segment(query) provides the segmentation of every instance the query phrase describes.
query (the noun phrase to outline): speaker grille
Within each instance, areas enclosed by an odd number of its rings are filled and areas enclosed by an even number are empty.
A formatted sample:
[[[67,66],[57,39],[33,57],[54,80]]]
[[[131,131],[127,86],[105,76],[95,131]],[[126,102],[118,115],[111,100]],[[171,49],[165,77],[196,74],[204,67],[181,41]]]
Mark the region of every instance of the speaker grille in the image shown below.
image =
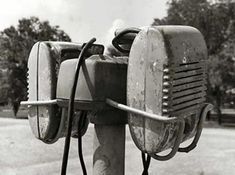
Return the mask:
[[[163,114],[171,116],[179,115],[186,112],[190,112],[191,113],[198,109],[205,100],[206,92],[206,72],[205,61],[196,62],[180,63],[174,63],[169,66],[164,67],[163,86]]]

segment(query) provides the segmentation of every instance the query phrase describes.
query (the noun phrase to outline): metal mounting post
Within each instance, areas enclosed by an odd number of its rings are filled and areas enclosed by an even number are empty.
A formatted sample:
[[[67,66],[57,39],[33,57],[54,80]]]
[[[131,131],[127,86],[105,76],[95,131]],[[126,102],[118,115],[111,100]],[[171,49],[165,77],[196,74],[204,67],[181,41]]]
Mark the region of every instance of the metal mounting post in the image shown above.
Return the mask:
[[[125,112],[114,110],[116,111],[101,112],[95,115],[91,120],[94,124],[94,128],[93,157],[93,175],[124,175],[125,169],[125,135],[126,113]]]
[[[125,125],[96,125],[95,123],[94,145],[93,164],[93,175],[124,175],[125,167],[124,169],[125,163]]]

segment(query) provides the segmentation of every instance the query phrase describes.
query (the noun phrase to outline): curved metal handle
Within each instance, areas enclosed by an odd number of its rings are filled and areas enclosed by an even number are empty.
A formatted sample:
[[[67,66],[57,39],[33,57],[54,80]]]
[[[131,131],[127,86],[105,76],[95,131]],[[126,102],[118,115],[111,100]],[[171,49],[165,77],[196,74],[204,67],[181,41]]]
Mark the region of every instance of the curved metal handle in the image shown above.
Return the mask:
[[[180,148],[179,147],[178,152],[185,152],[187,153],[194,149],[196,147],[202,132],[203,126],[204,121],[208,112],[211,110],[212,110],[213,106],[214,105],[208,104],[206,104],[201,113],[198,125],[197,126],[197,131],[195,136],[192,142],[189,146],[182,148]]]
[[[56,99],[52,99],[54,100],[45,100],[31,101],[21,101],[21,103],[19,104],[24,105],[29,105],[40,106],[49,105],[53,105],[58,103],[58,100]]]
[[[178,120],[179,124],[178,134],[173,147],[170,153],[166,155],[162,156],[156,154],[150,153],[148,153],[151,157],[157,160],[164,161],[171,159],[177,152],[179,148],[180,143],[182,142],[184,129],[185,127],[185,122],[182,118],[179,122]]]
[[[153,158],[157,160],[164,161],[171,159],[177,152],[188,152],[195,148],[197,144],[201,134],[203,126],[203,123],[207,114],[213,107],[211,104],[207,104],[203,109],[200,116],[199,122],[197,126],[197,132],[194,138],[194,139],[190,145],[184,148],[179,148],[180,145],[183,139],[183,135],[185,127],[185,122],[183,117],[181,118],[174,117],[168,118],[154,114],[148,113],[144,111],[127,106],[116,102],[110,99],[106,99],[106,103],[114,107],[128,112],[137,114],[157,121],[166,123],[179,122],[179,127],[177,137],[175,141],[174,145],[171,151],[171,152],[164,156],[162,156],[152,153],[146,153],[148,154]]]
[[[168,160],[174,156],[177,152],[179,148],[180,143],[182,142],[184,129],[185,127],[185,123],[184,118],[180,118],[174,117],[169,118],[161,116],[154,114],[148,113],[144,111],[121,104],[114,101],[110,99],[106,99],[106,103],[113,107],[132,113],[149,118],[160,122],[168,123],[179,122],[179,125],[178,134],[173,147],[170,153],[164,156],[157,155],[153,153],[146,153],[148,154],[153,158],[159,160],[164,161]]]
[[[115,108],[128,112],[136,114],[147,118],[155,120],[166,123],[175,122],[182,120],[184,118],[170,117],[171,118],[161,116],[159,115],[154,114],[143,111],[132,107],[126,106],[128,105],[121,104],[113,100],[107,98],[106,101],[107,104]]]

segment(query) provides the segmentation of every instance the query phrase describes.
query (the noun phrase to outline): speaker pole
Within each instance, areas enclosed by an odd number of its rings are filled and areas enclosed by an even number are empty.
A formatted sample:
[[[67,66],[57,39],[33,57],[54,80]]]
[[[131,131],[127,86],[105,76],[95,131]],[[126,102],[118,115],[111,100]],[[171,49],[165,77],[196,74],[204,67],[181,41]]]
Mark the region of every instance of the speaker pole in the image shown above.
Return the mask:
[[[93,175],[110,175],[108,174],[117,175],[124,175],[125,157],[125,125],[96,125],[95,123],[94,131],[95,129],[94,136],[94,143],[93,164]]]
[[[112,110],[110,111],[102,111],[92,116],[91,121],[94,125],[94,130],[93,153],[93,175],[124,175],[125,171],[125,125],[127,121],[126,113],[122,111],[116,110]]]

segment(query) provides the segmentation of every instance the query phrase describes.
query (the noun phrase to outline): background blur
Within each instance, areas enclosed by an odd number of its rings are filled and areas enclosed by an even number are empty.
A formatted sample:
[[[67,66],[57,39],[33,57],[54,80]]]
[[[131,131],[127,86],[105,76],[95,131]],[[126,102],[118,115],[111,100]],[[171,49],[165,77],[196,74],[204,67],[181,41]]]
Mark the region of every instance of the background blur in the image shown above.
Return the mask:
[[[213,132],[223,136],[217,138],[218,142],[217,152],[221,149],[227,150],[230,156],[234,155],[233,160],[232,158],[220,160],[219,158],[210,159],[212,162],[218,159],[220,163],[235,160],[235,149],[228,148],[229,143],[223,139],[227,137],[235,136],[233,129],[235,121],[235,10],[235,0],[144,0],[101,0],[98,2],[90,0],[55,0],[51,1],[41,0],[10,0],[1,2],[0,11],[0,121],[0,131],[2,139],[8,139],[9,143],[14,142],[15,138],[6,134],[14,134],[14,132],[9,130],[19,129],[19,125],[24,125],[20,132],[27,132],[25,120],[19,121],[12,121],[13,118],[22,119],[27,119],[27,110],[20,106],[20,101],[27,100],[27,61],[31,47],[38,41],[62,41],[85,42],[92,37],[96,37],[99,43],[106,45],[106,53],[110,55],[120,55],[111,45],[111,41],[114,36],[114,32],[117,28],[132,27],[138,27],[150,25],[187,25],[195,27],[200,30],[204,37],[207,44],[209,61],[208,68],[208,81],[207,85],[208,93],[208,101],[215,106],[214,110],[208,117],[206,126],[212,130],[206,131],[207,135],[213,136]],[[215,171],[203,170],[194,173],[205,174],[222,174],[226,173],[215,168]],[[207,148],[210,141],[217,145],[217,143],[205,136],[203,144],[204,154],[208,152]],[[0,169],[10,164],[8,159],[0,159]],[[235,170],[235,166],[233,162],[227,174],[234,174]],[[13,162],[17,165],[17,159],[24,167],[24,163],[16,156]],[[0,151],[0,157],[7,156],[7,149],[5,153]],[[5,142],[0,144],[0,150],[4,150]],[[193,171],[194,167],[186,168],[185,172]],[[209,170],[212,164],[207,162]],[[235,146],[235,142],[229,146]],[[28,139],[33,139],[31,135]],[[180,174],[185,174],[181,170]],[[58,148],[63,149],[59,145]]]

